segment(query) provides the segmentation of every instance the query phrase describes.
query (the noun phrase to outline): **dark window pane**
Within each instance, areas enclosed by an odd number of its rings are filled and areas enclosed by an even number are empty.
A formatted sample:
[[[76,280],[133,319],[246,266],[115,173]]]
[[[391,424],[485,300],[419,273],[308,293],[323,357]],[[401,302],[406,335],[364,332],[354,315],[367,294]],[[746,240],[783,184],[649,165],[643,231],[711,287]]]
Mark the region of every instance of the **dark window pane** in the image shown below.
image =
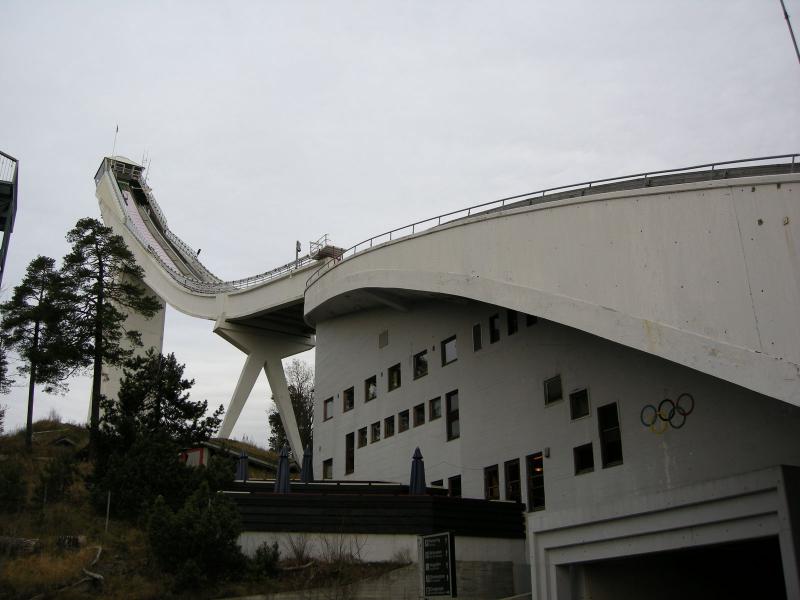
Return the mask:
[[[544,474],[542,453],[537,453],[527,457],[528,485],[528,509],[532,511],[545,508]]]
[[[496,343],[500,338],[499,315],[496,314],[490,317],[489,322],[490,343]]]
[[[349,410],[353,409],[354,405],[354,388],[351,387],[346,390],[344,390],[343,395],[343,412],[349,411]]]
[[[473,351],[479,351],[482,347],[482,340],[481,325],[476,323],[473,327]]]
[[[379,442],[381,438],[381,425],[380,421],[371,424],[371,432],[370,437],[371,443]]]
[[[413,423],[415,427],[419,426],[425,423],[425,403],[418,405],[414,407],[413,412]]]
[[[429,400],[429,420],[433,420],[437,419],[441,417],[441,401],[440,397]]]
[[[544,381],[545,405],[559,401],[563,398],[561,376],[557,375],[554,377]]]
[[[509,336],[515,334],[518,330],[518,313],[513,310],[507,310],[507,332]]]
[[[461,475],[448,478],[448,485],[449,495],[453,497],[461,497]]]
[[[327,420],[333,417],[333,397],[324,400],[324,420]]]
[[[460,435],[459,412],[458,391],[454,390],[446,394],[446,428],[448,441],[458,438]]]
[[[414,380],[424,376],[428,374],[428,364],[427,351],[422,351],[414,356],[413,361],[413,372]]]
[[[323,461],[323,479],[333,479],[333,459],[331,458]]]
[[[499,500],[500,496],[499,485],[499,470],[497,465],[484,468],[484,479],[485,499],[490,500]]]
[[[345,459],[346,463],[345,468],[345,473],[348,474],[353,473],[354,469],[354,433],[350,433],[346,435],[346,454]]]
[[[377,394],[377,380],[375,375],[365,380],[364,384],[365,396],[365,402],[375,399]]]
[[[384,423],[384,438],[388,438],[394,435],[395,419],[394,415],[389,417],[385,418]]]
[[[402,432],[406,431],[409,427],[409,411],[405,410],[398,414],[398,431]]]
[[[519,459],[513,459],[515,460],[508,461],[504,464],[505,480],[505,499],[509,501],[521,502],[521,488],[520,465]]]
[[[358,446],[359,448],[363,447],[367,445],[367,427],[364,427],[358,430]]]
[[[388,369],[388,391],[391,391],[400,387],[401,383],[401,365],[398,363]]]
[[[574,457],[575,475],[591,472],[594,470],[594,465],[592,444],[590,443],[575,448],[573,449]]]
[[[585,388],[571,393],[569,397],[570,399],[570,407],[571,419],[576,419],[590,415],[589,414],[589,403],[588,392]]]
[[[622,464],[623,460],[620,428],[619,427],[617,403],[611,403],[598,408],[598,422],[600,438],[602,463],[604,468],[617,465]]]

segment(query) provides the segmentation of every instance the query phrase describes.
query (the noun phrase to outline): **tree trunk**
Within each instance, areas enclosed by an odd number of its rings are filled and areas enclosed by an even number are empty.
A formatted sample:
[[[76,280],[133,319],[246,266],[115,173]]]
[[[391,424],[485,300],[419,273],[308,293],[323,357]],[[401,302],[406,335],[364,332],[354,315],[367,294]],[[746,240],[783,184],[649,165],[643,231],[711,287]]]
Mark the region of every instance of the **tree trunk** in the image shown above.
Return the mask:
[[[29,382],[27,414],[26,433],[26,448],[30,451],[32,447],[33,410],[35,386],[36,381],[37,363],[35,360],[31,360]],[[38,319],[35,323],[33,346],[33,355],[37,354],[40,326]]]
[[[99,427],[99,420],[102,374],[103,341],[102,336],[102,322],[104,298],[104,270],[102,262],[100,262],[98,272],[99,278],[98,293],[94,326],[94,356],[90,424],[90,456],[95,459],[98,445]]]

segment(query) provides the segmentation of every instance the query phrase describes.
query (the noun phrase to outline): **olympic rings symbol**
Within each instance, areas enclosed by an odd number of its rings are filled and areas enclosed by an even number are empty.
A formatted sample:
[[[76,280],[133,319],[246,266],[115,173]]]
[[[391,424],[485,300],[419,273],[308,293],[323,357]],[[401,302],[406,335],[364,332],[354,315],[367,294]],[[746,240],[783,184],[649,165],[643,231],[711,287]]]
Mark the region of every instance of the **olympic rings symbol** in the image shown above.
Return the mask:
[[[660,434],[665,432],[669,426],[675,429],[679,429],[683,427],[687,418],[693,411],[695,406],[694,397],[688,393],[684,393],[679,395],[676,401],[666,398],[661,401],[657,407],[651,404],[644,406],[640,414],[640,419],[643,426],[650,428],[652,432]]]

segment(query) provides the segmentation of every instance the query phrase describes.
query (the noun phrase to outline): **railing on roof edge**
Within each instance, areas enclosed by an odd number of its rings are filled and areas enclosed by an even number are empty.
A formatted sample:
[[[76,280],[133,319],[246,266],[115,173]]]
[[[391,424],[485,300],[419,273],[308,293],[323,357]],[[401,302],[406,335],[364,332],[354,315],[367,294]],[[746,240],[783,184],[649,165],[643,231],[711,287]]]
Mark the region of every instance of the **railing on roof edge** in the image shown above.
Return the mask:
[[[716,168],[725,165],[743,164],[769,160],[791,159],[791,172],[794,172],[800,154],[796,153],[709,163],[672,169],[668,169],[602,179],[549,188],[507,197],[474,205],[428,218],[373,236],[346,249],[340,256],[330,259],[312,274],[306,282],[306,290],[322,276],[346,260],[377,245],[397,240],[466,217],[472,216],[474,210],[481,209],[477,214],[489,212],[493,209],[504,208],[509,201],[516,201],[517,205],[527,199],[531,205],[545,202],[548,194],[584,189],[590,189],[593,185],[642,179],[643,187],[647,187],[648,178],[664,175],[710,168],[712,178]],[[410,231],[398,237],[396,233]]]
[[[12,183],[15,183],[16,180],[18,160],[15,158],[1,151],[0,152],[0,181]]]

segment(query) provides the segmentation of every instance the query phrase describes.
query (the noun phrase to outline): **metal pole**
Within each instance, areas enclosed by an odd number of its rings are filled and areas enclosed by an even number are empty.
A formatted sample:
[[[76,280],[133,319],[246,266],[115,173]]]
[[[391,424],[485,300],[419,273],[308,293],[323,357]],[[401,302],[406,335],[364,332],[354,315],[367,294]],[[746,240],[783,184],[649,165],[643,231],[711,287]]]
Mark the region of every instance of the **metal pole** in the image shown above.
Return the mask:
[[[786,7],[785,8],[784,0],[780,0],[781,5],[783,12],[792,40],[798,61],[800,64],[800,50],[797,43]]]

